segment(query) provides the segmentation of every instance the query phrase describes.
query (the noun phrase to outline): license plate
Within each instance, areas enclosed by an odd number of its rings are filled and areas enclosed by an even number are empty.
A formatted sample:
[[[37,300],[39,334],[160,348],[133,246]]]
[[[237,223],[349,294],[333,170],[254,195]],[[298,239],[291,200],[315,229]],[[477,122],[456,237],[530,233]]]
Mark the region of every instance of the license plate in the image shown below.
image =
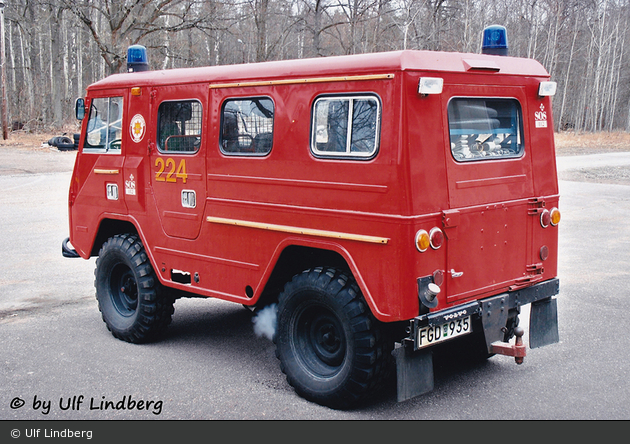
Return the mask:
[[[463,335],[470,333],[472,330],[470,316],[450,321],[440,325],[433,325],[421,328],[418,329],[417,337],[417,349],[423,348]]]

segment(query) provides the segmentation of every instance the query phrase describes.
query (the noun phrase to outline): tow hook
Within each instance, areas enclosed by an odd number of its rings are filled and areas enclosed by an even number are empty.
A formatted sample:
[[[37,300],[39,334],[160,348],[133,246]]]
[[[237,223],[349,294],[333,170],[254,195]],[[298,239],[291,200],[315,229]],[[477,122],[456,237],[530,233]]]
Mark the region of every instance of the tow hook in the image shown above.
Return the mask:
[[[499,342],[495,342],[491,344],[491,352],[496,354],[500,354],[514,357],[516,364],[522,364],[526,355],[526,347],[523,343],[522,338],[524,334],[524,329],[521,327],[517,327],[513,330],[516,337],[515,344],[511,346],[509,343]]]

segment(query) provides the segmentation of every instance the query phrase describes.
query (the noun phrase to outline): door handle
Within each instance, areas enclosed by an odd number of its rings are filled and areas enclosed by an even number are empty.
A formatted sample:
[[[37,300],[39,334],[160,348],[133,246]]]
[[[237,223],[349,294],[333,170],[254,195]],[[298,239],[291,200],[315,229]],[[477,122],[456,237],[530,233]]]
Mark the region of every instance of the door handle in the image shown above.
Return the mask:
[[[457,278],[461,277],[464,273],[463,271],[458,272],[453,269],[451,269],[450,272],[452,278]]]

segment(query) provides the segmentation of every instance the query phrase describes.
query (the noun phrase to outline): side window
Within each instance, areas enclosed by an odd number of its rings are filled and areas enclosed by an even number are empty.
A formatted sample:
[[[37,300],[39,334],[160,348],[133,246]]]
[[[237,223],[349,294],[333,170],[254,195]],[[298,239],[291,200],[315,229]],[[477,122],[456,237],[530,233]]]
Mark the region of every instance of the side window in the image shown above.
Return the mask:
[[[121,150],[122,127],[123,97],[109,97],[107,98],[95,98],[91,101],[89,118],[87,126],[86,139],[84,145],[84,151],[88,152],[109,153],[119,154]]]
[[[202,106],[200,102],[193,100],[188,100],[184,101],[174,101],[162,102],[158,109],[158,148],[160,152],[165,152],[194,153],[198,151],[201,143],[202,121]]]
[[[221,115],[221,138],[220,143],[221,151],[227,155],[246,155],[263,156],[271,152],[273,137],[274,111],[274,102],[269,98],[252,98],[242,99],[227,99],[223,105]]]
[[[311,132],[312,136],[311,149],[314,154],[320,157],[341,157],[370,158],[375,155],[379,147],[381,111],[380,102],[376,96],[366,96],[334,97],[319,97],[314,104]]]
[[[522,157],[524,150],[522,131],[522,111],[519,103],[516,99],[454,98],[448,104],[448,115],[451,151],[454,159],[461,162],[470,161],[504,159]]]

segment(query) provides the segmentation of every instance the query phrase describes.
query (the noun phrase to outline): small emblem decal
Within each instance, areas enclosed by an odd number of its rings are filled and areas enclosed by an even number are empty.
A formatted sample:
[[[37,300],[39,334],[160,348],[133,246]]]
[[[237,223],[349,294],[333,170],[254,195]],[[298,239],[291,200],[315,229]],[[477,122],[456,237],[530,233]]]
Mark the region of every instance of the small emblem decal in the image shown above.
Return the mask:
[[[145,134],[146,130],[146,126],[144,118],[141,114],[137,114],[131,119],[130,126],[130,132],[133,142],[138,143],[142,140]]]
[[[136,195],[136,184],[135,179],[133,174],[132,173],[129,177],[129,178],[130,179],[125,181],[125,194],[128,195]]]
[[[547,116],[544,105],[542,103],[540,106],[540,111],[538,111],[534,113],[535,121],[535,127],[538,128],[546,128],[547,126]]]

